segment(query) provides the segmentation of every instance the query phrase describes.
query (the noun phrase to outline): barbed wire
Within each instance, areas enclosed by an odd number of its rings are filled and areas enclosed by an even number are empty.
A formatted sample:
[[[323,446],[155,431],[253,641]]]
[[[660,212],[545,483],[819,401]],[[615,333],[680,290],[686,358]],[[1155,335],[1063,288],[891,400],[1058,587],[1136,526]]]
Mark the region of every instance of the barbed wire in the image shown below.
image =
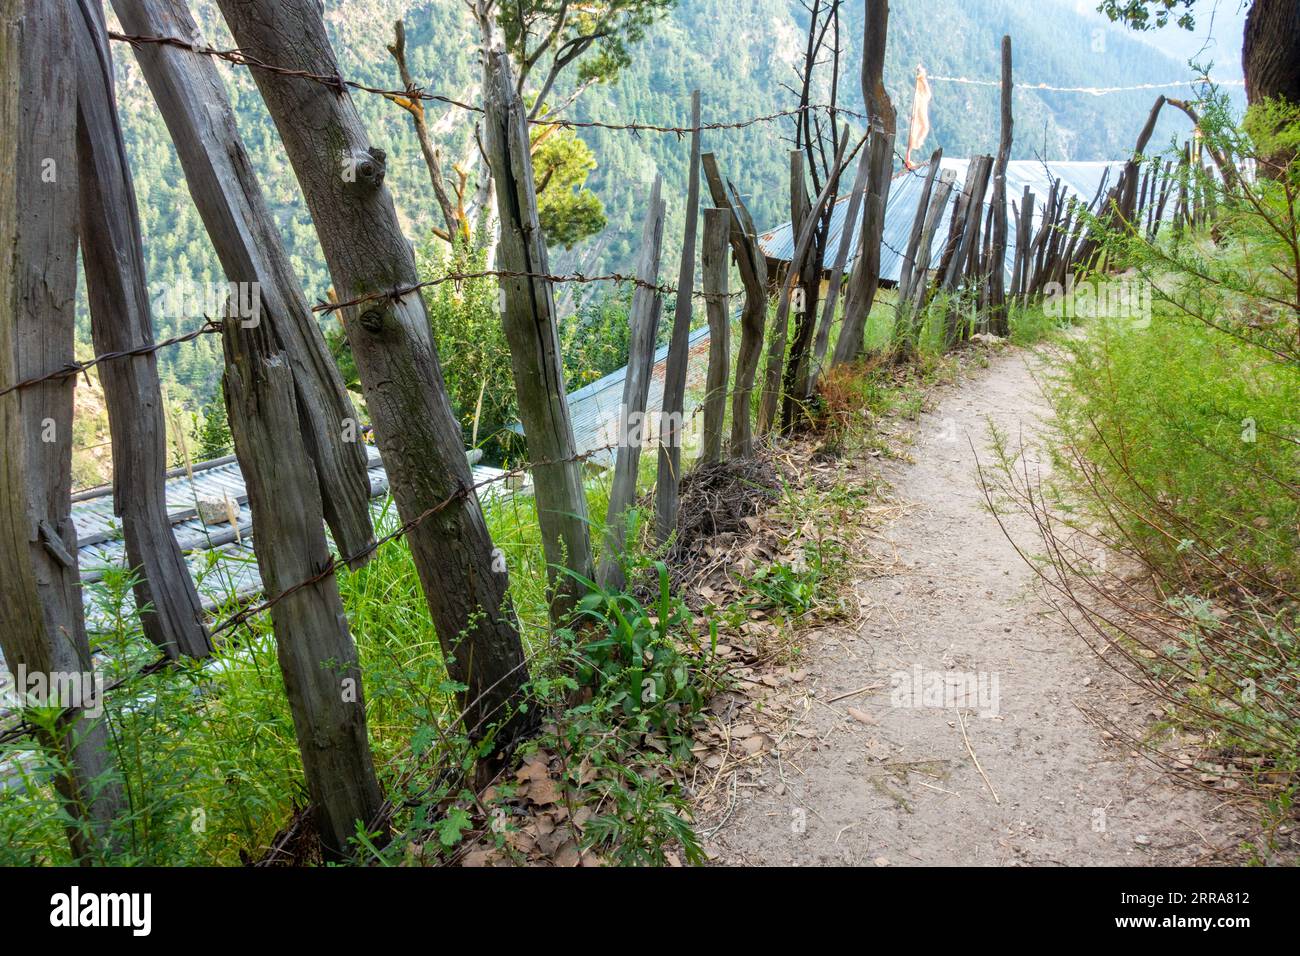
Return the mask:
[[[678,295],[679,289],[673,285],[653,283],[634,275],[619,273],[588,275],[577,272],[566,274],[505,270],[482,270],[476,271],[447,273],[438,277],[385,291],[369,293],[341,302],[320,302],[311,310],[318,314],[328,314],[345,309],[358,307],[370,302],[399,300],[412,293],[451,282],[459,283],[484,278],[524,278],[555,283],[585,283],[608,282],[633,285],[663,295]],[[691,297],[705,299],[731,298],[744,294],[740,291],[724,294],[693,291]]]
[[[205,324],[195,330],[157,342],[128,349],[100,354],[85,362],[71,363],[53,371],[17,382],[0,390],[0,397],[19,390],[48,382],[77,376],[102,363],[123,358],[139,357],[154,353],[162,349],[193,340],[207,334],[219,334],[222,326],[205,316]]]
[[[635,285],[663,295],[677,295],[679,290],[673,285],[652,283],[633,275],[614,273],[589,276],[581,273],[559,274],[505,270],[483,270],[468,272],[455,272],[395,289],[367,294],[341,302],[320,302],[311,309],[313,313],[327,315],[343,309],[358,307],[369,302],[398,300],[414,292],[452,282],[461,282],[485,278],[525,278],[556,283],[587,283],[608,282]],[[0,397],[22,389],[83,374],[105,362],[148,355],[169,347],[195,340],[206,334],[222,334],[222,325],[204,315],[205,323],[197,329],[153,343],[125,350],[104,353],[84,362],[70,363],[52,371],[26,379],[0,389]],[[724,294],[693,290],[692,297],[707,300],[724,298],[729,299],[744,295],[743,290]]]
[[[340,568],[373,554],[385,545],[404,537],[426,520],[459,502],[464,501],[487,486],[519,477],[539,467],[585,462],[596,455],[618,447],[615,443],[561,459],[526,463],[468,485],[463,484],[453,493],[404,523],[396,529],[349,556],[333,556],[318,573],[282,590],[273,597],[244,609],[209,629],[211,636],[215,637],[242,624],[252,617],[265,612],[286,598],[331,576]]]
[[[384,546],[402,538],[428,519],[489,486],[519,477],[539,467],[584,462],[600,454],[619,448],[620,443],[610,443],[566,458],[523,463],[508,470],[467,485],[462,484],[453,493],[365,547],[348,556],[333,555],[319,572],[282,590],[273,597],[247,607],[208,628],[210,637],[215,641],[219,636],[244,624],[252,618],[268,611],[290,596],[316,584],[335,574],[339,569],[376,552]],[[148,676],[166,669],[176,662],[164,657],[139,668],[105,686],[100,693],[105,694],[141,677]],[[0,745],[29,736],[40,728],[24,719],[0,733]],[[78,708],[65,708],[60,719],[71,716]]]
[[[133,46],[156,45],[171,46],[263,72],[314,82],[341,93],[351,90],[377,95],[395,102],[418,100],[435,102],[469,112],[483,114],[483,108],[444,95],[432,93],[417,85],[402,89],[377,87],[344,78],[341,74],[328,75],[270,64],[238,49],[218,49],[180,37],[160,35],[131,35],[109,30],[110,39]],[[559,118],[533,118],[528,121],[531,125],[573,129],[590,128],[617,131],[668,133],[680,136],[697,132],[735,130],[797,116],[807,112],[822,112],[864,119],[864,114],[831,104],[810,104],[740,120],[705,123],[697,126],[631,122],[618,123],[596,120],[575,120]]]

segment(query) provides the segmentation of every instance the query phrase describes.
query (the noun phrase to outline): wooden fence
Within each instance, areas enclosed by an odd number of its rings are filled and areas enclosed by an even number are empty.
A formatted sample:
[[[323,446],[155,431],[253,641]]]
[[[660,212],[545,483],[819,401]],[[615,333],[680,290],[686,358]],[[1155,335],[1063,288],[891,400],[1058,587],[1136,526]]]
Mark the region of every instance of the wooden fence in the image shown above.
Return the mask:
[[[867,132],[849,150],[848,110],[815,104],[745,120],[704,124],[697,90],[688,126],[529,118],[503,52],[485,57],[483,108],[416,89],[381,90],[341,78],[316,0],[217,0],[239,48],[222,52],[190,41],[198,32],[184,0],[112,0],[125,34],[109,34],[99,0],[14,0],[0,17],[0,114],[8,167],[0,213],[0,410],[7,450],[0,468],[0,646],[10,666],[41,673],[82,672],[91,666],[71,519],[72,396],[77,375],[97,367],[109,405],[116,496],[144,632],[168,660],[207,657],[223,638],[258,614],[269,613],[319,834],[327,855],[345,857],[359,819],[383,842],[385,806],[367,739],[363,678],[334,575],[339,566],[359,567],[386,543],[406,538],[451,678],[465,688],[458,698],[465,735],[503,747],[534,729],[537,709],[524,707],[529,671],[505,569],[491,541],[447,394],[421,291],[440,282],[497,277],[530,462],[494,480],[531,470],[557,622],[591,580],[621,588],[627,512],[635,496],[640,444],[624,438],[645,403],[664,296],[675,295],[659,445],[656,530],[661,542],[676,528],[686,365],[695,299],[703,299],[711,332],[703,460],[755,453],[754,389],[758,387],[758,437],[789,427],[795,407],[814,394],[838,311],[844,324],[833,362],[855,361],[876,289],[895,133],[892,107],[880,84],[888,6],[869,2]],[[960,188],[933,155],[904,256],[897,327],[907,333],[928,303],[961,294],[981,305],[976,324],[953,304],[947,318],[950,339],[960,341],[977,325],[1005,335],[1009,303],[1027,303],[1065,275],[1100,265],[1101,230],[1159,227],[1176,187],[1175,229],[1211,214],[1206,196],[1188,189],[1191,148],[1177,168],[1139,162],[1162,97],[1118,183],[1083,207],[1055,182],[1047,196],[1021,195],[1009,239],[1004,175],[1011,148],[1011,46],[1002,48],[1002,129],[998,154],[974,159]],[[552,275],[538,218],[528,145],[528,124],[689,135],[689,177],[682,256],[675,288],[659,284],[666,202],[658,178],[651,189],[636,275]],[[156,353],[207,334],[223,336],[225,401],[256,527],[255,550],[267,598],[222,622],[206,621],[171,528],[162,493],[166,461]],[[351,98],[357,93],[434,100],[482,114],[501,221],[500,268],[421,280],[385,183],[387,156],[371,143]],[[114,103],[110,43],[132,45],[178,151],[192,195],[229,281],[256,289],[257,318],[232,313],[167,341],[154,341],[135,193]],[[630,357],[600,571],[594,567],[581,465],[592,453],[576,454],[560,358],[554,287],[588,281],[633,284]],[[819,175],[809,149],[793,155],[791,193],[798,237],[768,330],[770,279],[751,215],[702,135],[815,114],[830,113],[835,147]],[[311,307],[294,275],[242,143],[216,62],[250,66],[313,217],[338,298]],[[68,832],[78,858],[106,839],[125,797],[112,779],[105,726],[72,704],[48,744],[69,755],[56,785],[76,821]],[[377,541],[369,516],[366,459],[354,411],[314,318],[337,312],[353,351],[402,527]],[[825,306],[797,293],[821,272],[826,223],[842,176],[857,161],[850,220],[864,207],[862,231],[841,239]],[[77,240],[84,253],[96,358],[73,361]],[[702,292],[695,289],[701,174],[714,204],[704,212]],[[731,396],[728,310],[732,296],[743,296]],[[935,269],[931,267],[937,228],[954,189],[958,197]],[[1008,292],[1002,291],[1006,242],[1016,247]],[[727,250],[738,268],[741,290],[727,289]],[[838,302],[846,264],[856,249],[844,307]],[[796,353],[787,364],[786,330],[794,320]],[[2,741],[33,729],[25,723],[0,735]]]

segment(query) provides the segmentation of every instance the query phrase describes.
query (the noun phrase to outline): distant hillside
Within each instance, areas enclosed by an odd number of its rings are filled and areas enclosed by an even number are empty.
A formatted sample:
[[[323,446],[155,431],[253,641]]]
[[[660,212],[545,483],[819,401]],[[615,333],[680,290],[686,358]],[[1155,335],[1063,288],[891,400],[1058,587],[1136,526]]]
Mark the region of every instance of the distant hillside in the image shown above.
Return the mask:
[[[773,112],[793,105],[781,82],[792,80],[803,39],[802,10],[795,0],[682,0],[680,8],[652,31],[617,84],[587,91],[572,112],[573,118],[684,124],[691,88],[703,90],[706,121],[725,121]],[[1014,36],[1018,80],[1062,86],[1127,85],[1170,80],[1187,74],[1187,68],[1116,30],[1104,30],[1098,43],[1096,23],[1054,0],[1007,0],[996,5],[935,0],[894,4],[885,78],[900,113],[900,136],[904,136],[915,65],[923,62],[933,75],[994,79],[1001,34]],[[476,100],[477,67],[468,19],[459,3],[441,0],[333,0],[325,6],[344,74],[372,85],[395,86],[397,78],[385,48],[395,16],[406,15],[411,70],[432,91]],[[222,277],[188,193],[167,134],[127,46],[116,44],[120,101],[142,209],[151,279],[157,284],[221,282]],[[610,234],[596,268],[627,269],[632,259],[647,183],[656,169],[664,174],[670,214],[665,252],[670,264],[680,245],[687,145],[672,135],[583,130],[600,163],[591,183],[606,205]],[[1123,155],[1130,147],[1155,92],[1095,96],[1025,90],[1016,96],[1016,157],[1097,159]],[[330,283],[309,220],[270,121],[245,70],[223,66],[241,123],[309,296],[322,299]],[[786,219],[789,120],[708,135],[705,148],[715,150],[763,227]],[[389,152],[389,182],[411,239],[422,240],[437,213],[407,114],[376,96],[356,95],[374,140]],[[931,142],[955,156],[994,149],[996,139],[996,89],[935,82]],[[220,374],[219,342],[206,338],[163,354],[163,368],[180,400],[200,403],[213,393]],[[858,109],[862,4],[848,4],[844,27],[846,108]],[[457,156],[469,149],[472,118],[450,110],[444,128]],[[214,44],[231,43],[211,0],[192,4]],[[158,316],[160,338],[188,327],[185,316]],[[569,268],[583,253],[578,250],[555,261]]]

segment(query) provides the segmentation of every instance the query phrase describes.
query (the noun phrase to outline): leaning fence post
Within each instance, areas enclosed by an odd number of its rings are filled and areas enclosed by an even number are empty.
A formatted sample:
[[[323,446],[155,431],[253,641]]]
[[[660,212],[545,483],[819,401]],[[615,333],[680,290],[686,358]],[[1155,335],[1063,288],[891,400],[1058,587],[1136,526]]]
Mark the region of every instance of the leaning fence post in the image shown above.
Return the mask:
[[[319,479],[325,516],[342,555],[368,555],[373,538],[367,454],[360,440],[359,419],[292,266],[239,133],[233,109],[214,60],[200,52],[172,45],[144,44],[136,48],[136,58],[172,136],[192,196],[229,281],[251,289],[257,315],[240,315],[245,322],[267,322],[292,366],[302,433]],[[113,0],[113,6],[124,29],[135,35],[196,37],[198,28],[184,0]]]
[[[237,317],[224,321],[225,402],[256,531],[254,548],[273,623],[277,652],[322,847],[329,858],[346,858],[358,820],[369,826],[378,818],[382,800],[369,745],[360,667],[339,592],[324,529],[324,517],[316,472],[299,430],[294,378],[288,356],[272,344],[269,326],[243,327]]]
[[[0,458],[0,647],[21,696],[29,690],[24,674],[52,680],[78,675],[81,688],[94,680],[84,621],[75,529],[71,517],[71,450],[75,378],[69,376],[6,392],[19,382],[55,371],[74,361],[78,182],[76,155],[76,63],[68,54],[72,41],[68,6],[61,0],[24,0],[6,5],[0,15],[0,167],[6,171],[0,178],[0,432],[6,443]],[[105,838],[124,797],[113,776],[104,721],[79,708],[69,711],[55,738],[43,740],[67,768],[54,782],[71,821],[67,830],[74,858],[87,862]],[[93,701],[46,699],[42,702],[62,706]]]
[[[906,357],[915,354],[917,346],[913,327],[911,303],[908,294],[914,274],[924,275],[929,263],[919,264],[917,260],[926,221],[935,178],[942,160],[942,148],[937,148],[931,156],[914,216],[908,243],[900,265],[894,336],[895,347],[900,349],[900,354]]]
[[[751,217],[730,183],[725,183],[712,153],[704,153],[701,160],[714,205],[731,210],[732,216],[730,238],[732,250],[744,290],[740,324],[741,328],[731,406],[732,410],[730,453],[736,457],[748,457],[752,452],[752,420],[751,397],[762,348],[767,309],[767,263],[758,244]]]
[[[461,431],[450,406],[424,302],[415,287],[419,281],[414,254],[402,230],[386,182],[387,156],[372,144],[349,94],[303,77],[253,70],[252,74],[280,134],[289,161],[307,200],[339,296],[344,325],[358,368],[399,515],[411,525],[407,540],[451,679],[467,689],[458,693],[466,733],[476,742],[485,739],[494,720],[502,722],[495,739],[507,743],[532,730],[538,711],[522,709],[528,668],[508,590],[508,574],[499,552],[495,552],[474,487]],[[338,67],[317,0],[217,0],[237,44],[252,57],[316,76],[337,76]]]
[[[992,210],[992,226],[990,232],[990,256],[988,281],[990,313],[988,326],[991,333],[1000,336],[1009,335],[1009,320],[1005,278],[1005,264],[1008,227],[1007,222],[1006,172],[1012,146],[1013,130],[1012,95],[1012,48],[1010,35],[1002,37],[1001,64],[1000,138],[993,183]]]
[[[709,208],[704,211],[704,239],[702,249],[702,275],[710,335],[709,360],[703,409],[703,446],[701,462],[717,462],[721,458],[728,380],[730,372],[727,247],[730,230],[730,209]]]
[[[804,387],[803,396],[805,400],[813,398],[824,365],[844,277],[851,249],[860,249],[861,235],[854,227],[861,209],[870,167],[870,151],[864,150],[860,158],[845,217],[819,324],[814,341],[813,353]]]
[[[73,14],[74,52],[79,78],[77,110],[81,245],[91,317],[92,338],[99,353],[110,353],[153,346],[154,332],[135,191],[114,101],[113,68],[100,0],[77,0]],[[164,414],[156,354],[148,352],[101,364],[100,373],[109,414],[113,457],[114,508],[121,519],[129,564],[140,571],[134,594],[145,634],[169,656],[206,657],[213,649],[202,623],[201,603],[172,530],[165,497],[166,450]]]
[[[698,89],[692,93],[691,104],[692,128],[689,175],[684,238],[679,271],[676,303],[666,368],[662,405],[656,503],[656,537],[661,542],[666,541],[676,527],[679,504],[685,387],[689,360],[689,339],[692,314],[700,187],[701,123],[700,95]]]
[[[585,589],[580,582],[594,577],[582,461],[578,460],[566,394],[552,283],[543,277],[549,273],[547,249],[538,216],[526,112],[505,51],[489,52],[484,68],[484,142],[495,180],[500,228],[498,248],[499,268],[516,274],[501,277],[502,322],[509,345],[520,416],[530,457],[543,550],[554,597],[550,606],[554,617],[564,614]]]
[[[643,227],[637,271],[637,282],[629,315],[630,347],[619,419],[620,431],[606,520],[604,543],[597,580],[602,589],[620,589],[626,584],[621,559],[627,531],[626,512],[634,501],[644,434],[645,415],[656,347],[658,322],[662,307],[662,294],[657,290],[666,205],[661,197],[662,177],[656,175],[651,191],[646,220]]]

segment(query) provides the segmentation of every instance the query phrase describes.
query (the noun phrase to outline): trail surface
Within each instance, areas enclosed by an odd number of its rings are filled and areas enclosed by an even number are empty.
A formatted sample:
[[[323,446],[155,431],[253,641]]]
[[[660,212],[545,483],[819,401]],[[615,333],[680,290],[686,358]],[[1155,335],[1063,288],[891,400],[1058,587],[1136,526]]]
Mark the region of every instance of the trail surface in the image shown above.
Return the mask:
[[[743,864],[1170,865],[1219,862],[1235,843],[1238,829],[1213,795],[1176,785],[1088,716],[1099,712],[1120,726],[1140,728],[1150,721],[1152,702],[1106,667],[1040,598],[1033,571],[1018,556],[985,506],[975,465],[991,461],[989,421],[1024,446],[1032,462],[1047,410],[1032,371],[1034,357],[1014,350],[993,358],[991,366],[934,395],[934,407],[919,420],[910,462],[887,461],[882,470],[902,511],[862,546],[894,565],[892,572],[854,583],[868,616],[853,629],[827,627],[808,636],[804,677],[791,690],[803,718],[759,768],[730,783],[736,795],[729,814],[715,830],[702,820],[719,863]],[[966,692],[926,701],[925,689],[946,676],[965,681]],[[1032,527],[1012,519],[1008,525],[1020,541],[1032,538]],[[919,684],[921,693],[908,702],[904,691]]]

